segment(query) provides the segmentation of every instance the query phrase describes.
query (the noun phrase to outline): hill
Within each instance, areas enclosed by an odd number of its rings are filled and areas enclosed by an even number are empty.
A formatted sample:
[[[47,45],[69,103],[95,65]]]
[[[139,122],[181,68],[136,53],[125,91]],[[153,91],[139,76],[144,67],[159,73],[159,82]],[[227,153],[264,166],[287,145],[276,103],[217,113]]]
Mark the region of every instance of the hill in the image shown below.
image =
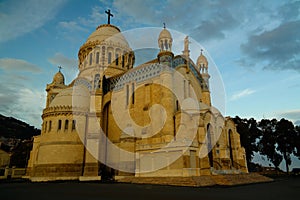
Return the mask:
[[[41,133],[41,130],[34,127],[24,122],[19,120],[12,117],[7,117],[0,114],[0,137],[8,138],[21,139],[21,140],[25,139],[29,139],[33,136],[38,135]]]

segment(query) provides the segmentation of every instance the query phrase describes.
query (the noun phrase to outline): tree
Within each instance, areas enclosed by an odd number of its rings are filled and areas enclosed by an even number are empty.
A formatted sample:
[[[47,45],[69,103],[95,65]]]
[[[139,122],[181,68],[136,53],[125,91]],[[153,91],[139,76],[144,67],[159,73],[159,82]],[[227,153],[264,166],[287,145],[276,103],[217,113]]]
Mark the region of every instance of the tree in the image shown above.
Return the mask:
[[[240,117],[236,116],[237,117],[233,118],[234,121],[237,125],[237,131],[240,135],[240,137],[241,145],[245,148],[246,154],[247,165],[250,166],[251,166],[252,162],[251,161],[254,155],[255,154],[253,153],[258,151],[257,140],[261,135],[261,131],[258,128],[256,120],[252,118],[248,120],[246,119],[241,119]]]
[[[298,157],[299,160],[300,158],[300,126],[296,126],[295,129],[295,137],[293,141],[294,141],[294,146],[295,148],[293,154]]]
[[[281,154],[276,151],[277,136],[276,133],[277,120],[275,119],[270,120],[268,119],[262,119],[259,123],[259,128],[260,128],[262,132],[262,136],[259,141],[258,144],[259,152],[263,155],[267,156],[268,160],[274,165],[276,169],[278,169],[280,164],[281,163],[283,158]]]
[[[295,148],[295,144],[294,140],[296,136],[296,132],[294,126],[292,122],[285,119],[281,119],[277,124],[276,127],[277,143],[277,147],[276,149],[281,152],[285,161],[286,166],[286,170],[289,175],[289,166],[291,163],[291,155],[294,151],[296,147]]]

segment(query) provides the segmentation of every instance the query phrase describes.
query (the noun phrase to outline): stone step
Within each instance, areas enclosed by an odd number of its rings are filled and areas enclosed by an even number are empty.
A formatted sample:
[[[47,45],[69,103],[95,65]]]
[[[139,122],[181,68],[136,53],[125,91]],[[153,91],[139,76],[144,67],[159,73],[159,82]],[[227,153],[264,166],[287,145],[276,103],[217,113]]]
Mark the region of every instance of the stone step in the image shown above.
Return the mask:
[[[203,176],[193,177],[126,177],[116,181],[120,182],[140,184],[156,184],[163,185],[184,186],[191,186],[195,187],[210,186],[216,185],[227,186],[245,184],[261,182],[267,182],[272,181],[272,179],[261,175],[256,173],[251,173],[247,174],[234,174],[228,175],[230,174],[218,175]]]

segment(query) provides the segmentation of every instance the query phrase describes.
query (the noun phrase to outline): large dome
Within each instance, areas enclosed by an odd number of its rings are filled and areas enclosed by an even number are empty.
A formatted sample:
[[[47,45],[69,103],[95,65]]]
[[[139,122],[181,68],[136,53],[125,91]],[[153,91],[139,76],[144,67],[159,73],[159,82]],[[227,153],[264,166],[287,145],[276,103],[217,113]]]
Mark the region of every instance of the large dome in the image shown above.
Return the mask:
[[[96,52],[99,52],[99,57],[98,55],[99,60],[103,62],[107,65],[112,64],[109,62],[108,64],[108,52],[111,52],[111,57],[113,58],[112,63],[114,60],[117,53],[119,57],[120,56],[123,55],[123,52],[129,53],[131,50],[127,41],[121,32],[119,28],[113,25],[109,24],[103,24],[99,26],[98,26],[94,32],[90,35],[85,43],[81,46],[78,54],[79,62],[79,69],[81,64],[84,64],[84,61],[91,60],[91,57],[86,57],[92,55],[95,61]],[[101,55],[100,57],[100,53],[101,51]]]
[[[110,24],[104,24],[97,27],[96,31],[93,32],[88,38],[86,42],[86,43],[91,42],[104,42],[102,41],[108,42],[112,42],[119,45],[128,47],[129,46],[128,43],[124,37],[121,33],[118,27],[114,26]]]

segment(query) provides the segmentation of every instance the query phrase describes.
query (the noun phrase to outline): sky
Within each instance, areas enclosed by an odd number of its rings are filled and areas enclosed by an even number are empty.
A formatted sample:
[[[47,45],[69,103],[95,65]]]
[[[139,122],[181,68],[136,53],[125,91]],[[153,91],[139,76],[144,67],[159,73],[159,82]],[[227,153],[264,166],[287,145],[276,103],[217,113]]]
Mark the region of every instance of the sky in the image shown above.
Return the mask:
[[[252,117],[258,120],[265,118],[285,118],[292,121],[300,126],[300,1],[253,0],[249,1],[217,0],[178,0],[174,1],[138,0],[114,0],[110,1],[100,0],[57,0],[53,1],[45,0],[0,0],[0,113],[9,116],[15,117],[40,128],[42,110],[45,106],[46,95],[45,90],[46,84],[51,83],[54,74],[58,71],[57,66],[62,65],[67,84],[72,81],[78,72],[77,67],[77,56],[79,48],[98,25],[107,23],[107,17],[104,13],[105,9],[110,9],[114,16],[110,21],[124,32],[135,28],[162,27],[164,21],[168,28],[185,34],[202,45],[213,60],[219,71],[225,88],[225,115],[246,118]]]

